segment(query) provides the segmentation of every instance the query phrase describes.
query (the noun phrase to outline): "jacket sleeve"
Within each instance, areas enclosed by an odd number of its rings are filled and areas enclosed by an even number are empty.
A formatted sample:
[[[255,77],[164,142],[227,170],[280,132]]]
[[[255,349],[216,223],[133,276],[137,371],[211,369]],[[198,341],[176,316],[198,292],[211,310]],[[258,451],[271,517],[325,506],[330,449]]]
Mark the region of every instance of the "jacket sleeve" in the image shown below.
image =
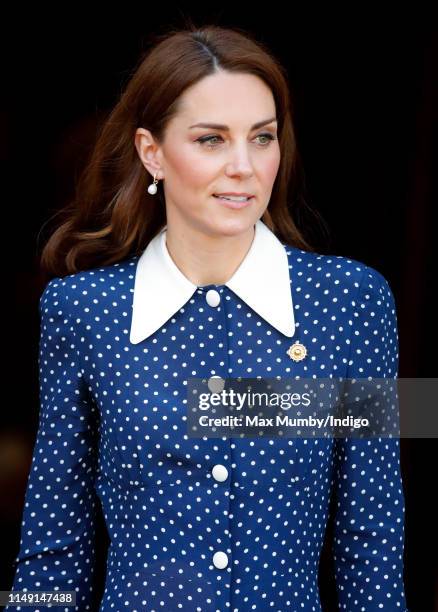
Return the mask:
[[[337,438],[335,442],[336,486],[335,519],[333,548],[337,594],[340,610],[386,611],[406,611],[403,576],[404,522],[405,509],[400,467],[400,438]],[[358,290],[357,297],[352,303],[351,336],[347,368],[347,378],[398,378],[398,334],[395,301],[388,283],[381,273],[366,265]]]
[[[80,610],[91,610],[95,554],[94,539],[96,510],[98,501],[95,492],[97,408],[87,395],[80,364],[80,348],[73,322],[70,318],[62,279],[54,278],[47,284],[40,299],[39,379],[40,401],[39,424],[27,485],[21,528],[21,537],[18,555],[14,561],[15,573],[12,590],[47,591],[76,591],[76,606],[64,607],[65,611]],[[4,608],[9,612],[17,610],[47,610],[46,605],[20,607],[15,605]]]

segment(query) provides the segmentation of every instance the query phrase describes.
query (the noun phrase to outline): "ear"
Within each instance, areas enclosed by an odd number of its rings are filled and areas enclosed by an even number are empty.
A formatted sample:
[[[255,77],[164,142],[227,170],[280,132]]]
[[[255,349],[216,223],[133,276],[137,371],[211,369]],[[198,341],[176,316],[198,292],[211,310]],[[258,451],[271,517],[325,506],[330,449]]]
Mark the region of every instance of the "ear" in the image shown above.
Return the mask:
[[[156,179],[162,179],[164,176],[161,167],[161,149],[153,137],[150,131],[144,128],[137,128],[135,135],[135,147],[144,167],[149,171],[152,177],[156,174]]]

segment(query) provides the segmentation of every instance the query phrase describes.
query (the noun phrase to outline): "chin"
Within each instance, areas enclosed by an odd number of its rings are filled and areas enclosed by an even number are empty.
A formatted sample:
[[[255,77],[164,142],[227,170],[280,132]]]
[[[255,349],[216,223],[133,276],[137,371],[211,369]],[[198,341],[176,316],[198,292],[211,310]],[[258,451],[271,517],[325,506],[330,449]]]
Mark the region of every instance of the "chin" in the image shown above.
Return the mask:
[[[236,215],[233,219],[233,217],[218,219],[214,219],[209,220],[208,227],[209,233],[217,235],[229,236],[230,237],[246,233],[254,226],[258,219],[251,216]]]

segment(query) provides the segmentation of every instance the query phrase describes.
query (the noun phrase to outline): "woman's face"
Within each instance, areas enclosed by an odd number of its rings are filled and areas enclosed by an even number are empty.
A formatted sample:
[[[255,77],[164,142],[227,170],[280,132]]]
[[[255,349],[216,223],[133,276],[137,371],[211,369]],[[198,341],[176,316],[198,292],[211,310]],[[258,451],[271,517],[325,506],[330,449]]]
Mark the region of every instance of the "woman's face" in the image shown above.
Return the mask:
[[[243,73],[238,74],[221,71],[205,78],[184,92],[181,98],[180,112],[168,123],[162,145],[156,146],[148,130],[141,129],[137,131],[136,144],[140,157],[152,176],[160,168],[162,172],[157,175],[165,178],[163,185],[165,197],[167,222],[168,226],[181,225],[192,231],[200,231],[208,236],[234,235],[248,231],[262,215],[268,205],[280,161],[280,151],[277,135],[276,110],[272,92],[262,80],[255,76]],[[235,209],[228,207],[213,195],[229,192],[244,193],[253,195],[248,205]],[[218,127],[202,127],[195,124],[215,123]],[[265,125],[254,128],[261,123]]]

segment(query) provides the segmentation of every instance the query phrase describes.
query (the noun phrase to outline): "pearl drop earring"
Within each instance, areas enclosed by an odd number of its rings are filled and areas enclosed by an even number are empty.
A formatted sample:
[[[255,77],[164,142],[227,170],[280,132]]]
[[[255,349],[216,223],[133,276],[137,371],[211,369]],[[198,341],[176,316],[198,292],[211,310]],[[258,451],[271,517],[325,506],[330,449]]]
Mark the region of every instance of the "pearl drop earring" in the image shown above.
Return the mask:
[[[157,185],[158,181],[156,179],[157,173],[155,173],[154,176],[154,181],[148,187],[148,193],[152,194],[153,195],[157,193]]]

